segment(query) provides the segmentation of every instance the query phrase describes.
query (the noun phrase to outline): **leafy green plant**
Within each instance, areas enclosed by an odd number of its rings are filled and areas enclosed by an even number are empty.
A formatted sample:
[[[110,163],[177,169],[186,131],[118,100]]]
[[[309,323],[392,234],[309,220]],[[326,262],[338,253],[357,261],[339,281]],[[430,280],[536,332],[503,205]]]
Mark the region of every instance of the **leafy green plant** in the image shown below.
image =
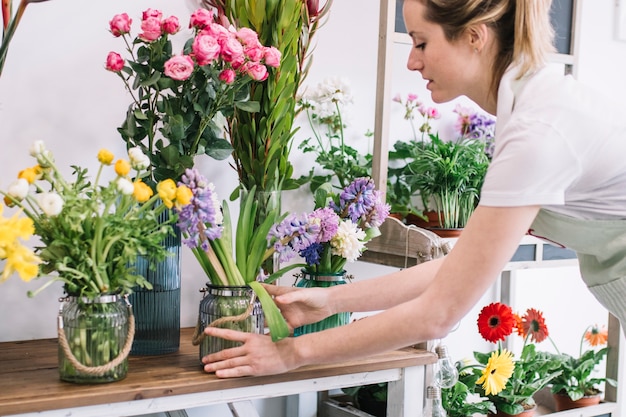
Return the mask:
[[[442,388],[441,392],[443,408],[445,409],[449,417],[464,417],[471,416],[475,414],[495,414],[496,410],[495,405],[485,397],[481,397],[477,392],[478,387],[477,382],[482,375],[482,370],[475,367],[468,368],[464,366],[463,362],[459,361],[455,365],[459,373],[459,378],[455,385],[450,388]]]

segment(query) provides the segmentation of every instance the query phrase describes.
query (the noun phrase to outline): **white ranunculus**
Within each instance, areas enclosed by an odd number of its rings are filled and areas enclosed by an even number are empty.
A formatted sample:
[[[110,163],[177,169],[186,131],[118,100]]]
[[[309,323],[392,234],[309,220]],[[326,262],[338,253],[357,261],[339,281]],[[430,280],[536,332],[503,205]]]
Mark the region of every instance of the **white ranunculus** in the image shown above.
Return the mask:
[[[122,177],[118,177],[117,181],[116,182],[116,187],[118,191],[125,195],[132,195],[134,191],[134,186],[132,182],[126,178]]]
[[[209,183],[207,187],[211,192],[212,201],[211,202],[214,209],[216,225],[221,225],[223,222],[223,217],[221,204],[216,193],[214,184],[213,183]]]
[[[332,254],[340,256],[350,261],[354,261],[359,258],[365,247],[363,240],[366,236],[365,232],[349,219],[344,221],[340,222],[337,232],[330,242]]]
[[[28,195],[29,187],[28,181],[24,178],[20,178],[15,181],[8,187],[7,192],[8,195],[20,201],[24,199]]]
[[[41,140],[36,140],[31,146],[29,150],[30,155],[36,158],[40,155],[46,150],[44,142]]]
[[[139,147],[134,147],[128,150],[128,154],[132,168],[136,170],[143,170],[147,169],[150,165],[150,161],[149,157],[144,154]]]
[[[63,199],[59,194],[51,192],[47,192],[39,195],[38,201],[39,205],[43,212],[45,214],[52,217],[56,216],[60,214],[63,208]]]

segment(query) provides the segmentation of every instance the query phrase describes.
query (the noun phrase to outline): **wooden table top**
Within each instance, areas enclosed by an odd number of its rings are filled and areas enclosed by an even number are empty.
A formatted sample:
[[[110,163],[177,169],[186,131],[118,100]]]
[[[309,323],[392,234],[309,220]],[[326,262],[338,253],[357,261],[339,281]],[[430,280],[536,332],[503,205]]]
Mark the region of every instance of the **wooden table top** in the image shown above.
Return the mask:
[[[6,415],[137,400],[211,391],[348,374],[430,364],[436,362],[436,355],[427,351],[411,348],[407,348],[359,360],[330,365],[307,366],[283,374],[260,377],[248,377],[229,379],[220,379],[203,371],[199,358],[199,348],[191,344],[193,328],[181,329],[181,340],[179,352],[157,356],[131,356],[129,360],[129,370],[125,379],[117,382],[93,385],[83,385],[64,382],[59,379],[57,354],[58,348],[57,339],[46,339],[0,343],[0,415]]]

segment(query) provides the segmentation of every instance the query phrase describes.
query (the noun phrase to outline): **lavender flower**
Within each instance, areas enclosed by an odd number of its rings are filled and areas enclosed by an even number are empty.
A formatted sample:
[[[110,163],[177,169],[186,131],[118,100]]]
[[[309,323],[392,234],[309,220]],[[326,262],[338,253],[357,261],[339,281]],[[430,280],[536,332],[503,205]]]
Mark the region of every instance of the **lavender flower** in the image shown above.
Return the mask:
[[[312,221],[319,221],[320,231],[318,237],[317,242],[322,243],[330,241],[332,237],[336,234],[339,224],[340,220],[339,216],[334,212],[332,208],[328,207],[324,207],[315,210],[310,216]]]
[[[305,261],[307,265],[320,265],[321,254],[324,248],[324,246],[320,243],[314,243],[307,248],[300,251],[299,255],[304,257]]]
[[[491,117],[485,114],[476,113],[472,109],[457,105],[453,111],[458,114],[457,121],[455,125],[456,130],[458,131],[462,138],[475,139],[482,140],[485,144],[485,152],[490,160],[493,155],[493,151],[495,134],[495,120]]]
[[[268,240],[276,239],[274,244],[274,248],[279,257],[279,262],[286,262],[313,244],[317,242],[318,236],[320,232],[320,225],[318,221],[310,221],[309,214],[291,214],[281,222],[273,226],[268,235]]]
[[[192,192],[193,196],[189,204],[184,206],[178,210],[179,218],[177,224],[184,236],[183,242],[190,248],[201,246],[204,250],[208,249],[208,243],[207,239],[212,240],[220,237],[222,232],[221,223],[223,219],[214,188],[213,184],[208,181],[205,177],[201,175],[197,169],[187,169],[182,177],[180,184],[186,185]]]

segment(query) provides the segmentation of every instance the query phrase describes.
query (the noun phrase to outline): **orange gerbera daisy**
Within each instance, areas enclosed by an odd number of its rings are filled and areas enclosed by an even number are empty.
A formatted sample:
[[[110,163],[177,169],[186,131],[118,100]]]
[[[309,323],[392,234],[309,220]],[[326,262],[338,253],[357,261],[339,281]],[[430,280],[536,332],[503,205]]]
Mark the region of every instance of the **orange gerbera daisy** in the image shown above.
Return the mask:
[[[525,338],[526,335],[522,324],[522,318],[519,314],[513,313],[516,322],[514,328],[517,334],[523,338]]]
[[[511,334],[516,323],[514,315],[510,307],[507,305],[500,303],[491,303],[483,308],[479,314],[477,322],[479,332],[484,339],[490,342],[495,343],[500,340],[504,340],[506,336]]]
[[[604,327],[600,327],[597,325],[593,325],[595,326],[590,326],[587,330],[584,335],[584,339],[592,346],[600,346],[606,344],[608,339],[608,330]]]
[[[528,308],[526,312],[522,318],[522,326],[524,331],[524,335],[529,335],[531,340],[532,341],[538,343],[542,342],[548,337],[549,333],[542,313],[538,310],[532,308]]]

